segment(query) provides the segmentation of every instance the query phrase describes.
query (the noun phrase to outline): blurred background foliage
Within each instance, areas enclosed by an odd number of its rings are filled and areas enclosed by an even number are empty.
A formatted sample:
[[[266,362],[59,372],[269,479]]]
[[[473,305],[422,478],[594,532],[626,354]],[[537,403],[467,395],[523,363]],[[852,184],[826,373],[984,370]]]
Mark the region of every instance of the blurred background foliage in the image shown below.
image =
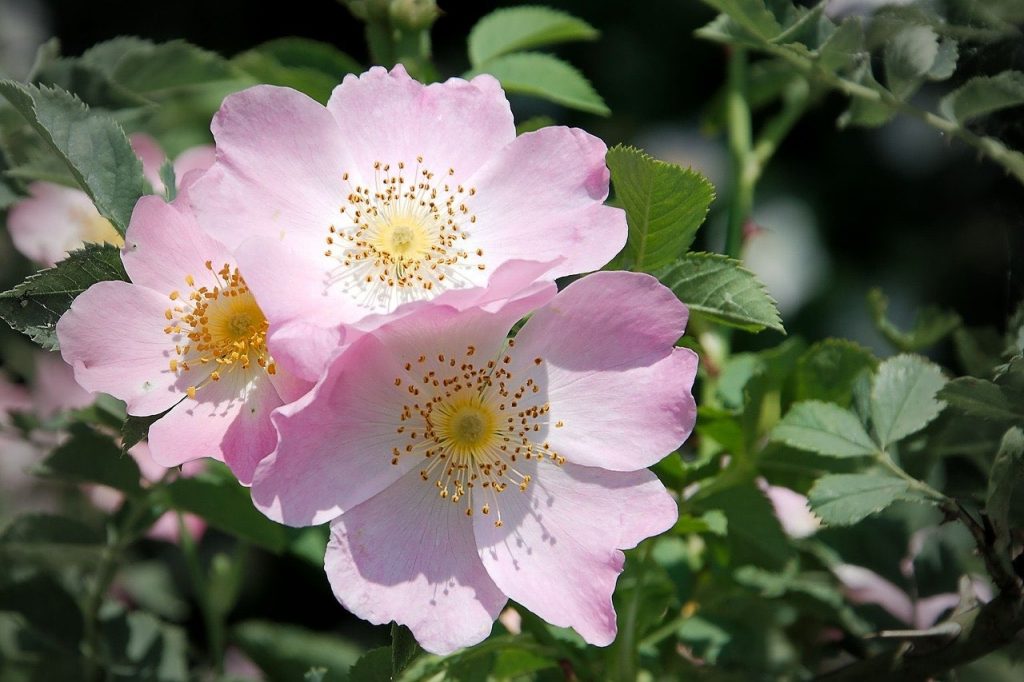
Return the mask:
[[[924,305],[957,312],[968,327],[992,326],[1001,334],[1024,291],[1024,203],[1020,183],[967,147],[910,118],[898,117],[880,127],[837,130],[837,120],[849,105],[843,96],[825,92],[786,138],[759,184],[743,258],[778,300],[790,341],[777,332],[734,336],[735,351],[769,351],[737,357],[717,388],[723,408],[743,409],[750,378],[761,371],[755,390],[776,394],[777,404],[821,394],[790,395],[792,375],[814,374],[806,343],[832,336],[852,339],[885,358],[893,349],[873,317],[886,305],[888,317],[905,329]],[[963,527],[949,525],[919,537],[912,531],[940,523],[938,511],[903,503],[852,528],[826,529],[802,545],[798,529],[784,537],[762,493],[745,483],[720,494],[712,489],[691,505],[685,527],[644,553],[632,553],[616,597],[620,618],[645,618],[643,640],[614,645],[639,650],[647,663],[666,656],[665,639],[677,636],[685,671],[711,679],[802,678],[833,650],[814,653],[823,622],[857,634],[900,625],[900,617],[874,603],[853,608],[841,600],[827,571],[838,561],[869,568],[911,596],[955,593],[957,576],[982,570]],[[338,606],[322,574],[322,539],[314,532],[268,536],[255,520],[247,543],[212,527],[195,550],[147,538],[131,546],[131,561],[115,583],[127,601],[176,625],[169,631],[115,609],[102,616],[105,629],[163,640],[170,650],[176,637],[202,642],[207,625],[190,575],[199,561],[228,621],[228,665],[239,675],[254,674],[253,661],[272,679],[301,679],[313,662],[337,670],[349,667],[365,649],[388,643],[388,632],[354,619]],[[553,0],[543,3],[584,19],[602,33],[598,40],[562,45],[553,50],[585,74],[613,114],[605,117],[518,95],[511,98],[518,123],[539,116],[588,129],[610,144],[635,144],[653,157],[701,170],[718,190],[707,224],[693,249],[721,251],[731,194],[728,151],[720,117],[721,88],[726,79],[726,47],[694,37],[717,13],[696,0],[654,0],[642,3]],[[166,3],[0,0],[0,71],[19,79],[30,71],[39,45],[56,36],[63,55],[78,55],[97,43],[123,34],[161,42],[179,38],[228,57],[266,78],[274,69],[248,50],[289,35],[325,41],[363,64],[369,63],[363,25],[338,2],[260,3],[227,0]],[[475,679],[480,670],[523,672],[532,660],[549,678],[560,679],[565,670],[601,670],[571,632],[553,632],[526,612],[520,625],[540,647],[502,660],[504,624],[496,624],[494,644],[453,663],[446,672],[457,679]],[[256,80],[228,79],[180,106],[171,97],[157,113],[123,121],[129,130],[144,128],[158,138],[170,155],[208,138],[208,121],[224,94]],[[961,44],[958,68],[951,82],[924,85],[912,101],[932,110],[943,93],[976,75],[1024,68],[1024,40],[1012,32],[999,39]],[[444,75],[467,72],[466,35],[483,15],[512,3],[445,1],[432,33],[436,67]],[[85,526],[101,527],[104,519],[81,490],[42,484],[28,500],[0,500],[0,515],[55,503],[79,513]],[[37,369],[29,342],[6,327],[0,333],[3,367],[15,380],[31,380]],[[806,491],[815,456],[790,450],[762,471],[775,483]],[[971,125],[1016,149],[1024,148],[1024,119],[1012,108]],[[60,585],[82,580],[69,565],[56,578],[38,577],[23,594],[53,604],[67,597]],[[3,241],[0,245],[0,290],[10,288],[34,270]],[[701,452],[695,462],[661,464],[658,474],[682,487],[709,474]],[[976,490],[989,460],[973,468],[954,461],[947,470],[950,489]],[[1006,658],[994,658],[962,673],[961,679],[1015,679]],[[835,0],[828,10],[838,16],[872,11],[881,2]],[[925,351],[944,367],[960,366],[948,338]],[[704,434],[725,444],[731,434],[716,431],[715,415],[701,414]],[[223,483],[223,472],[214,470],[181,496]],[[850,405],[857,396],[851,379],[829,400]],[[666,602],[682,615],[655,628],[654,616]],[[150,667],[152,679],[179,679],[156,658]],[[49,536],[83,538],[75,529],[50,529]],[[574,652],[553,668],[549,649]],[[629,678],[628,654],[610,677]],[[74,642],[81,625],[68,620],[66,636]],[[326,96],[330,86],[314,79],[308,87]],[[933,456],[910,473],[925,476]],[[875,368],[876,358],[862,353],[863,367]],[[755,126],[775,111],[755,111]],[[939,421],[923,437],[950,425]],[[0,620],[0,640],[12,636]],[[143,653],[160,649],[137,643]],[[924,439],[907,446],[920,452]]]

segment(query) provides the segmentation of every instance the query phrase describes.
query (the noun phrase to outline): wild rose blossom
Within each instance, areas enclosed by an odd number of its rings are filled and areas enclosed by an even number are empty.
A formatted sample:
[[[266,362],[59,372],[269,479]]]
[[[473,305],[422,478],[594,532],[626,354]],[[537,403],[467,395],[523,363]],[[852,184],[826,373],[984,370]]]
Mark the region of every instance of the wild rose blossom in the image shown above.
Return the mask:
[[[109,221],[99,214],[88,195],[82,190],[44,181],[37,181],[28,185],[29,197],[18,202],[9,209],[7,225],[15,247],[29,259],[49,267],[64,258],[66,254],[88,242],[113,244],[120,247],[125,242]],[[157,194],[163,194],[165,189],[159,171],[165,159],[165,154],[154,139],[144,134],[133,134],[130,139],[133,149],[142,162],[144,174]],[[214,153],[212,146],[198,146],[179,154],[173,165],[179,185],[190,171],[207,169],[213,163]]]
[[[687,309],[651,276],[627,273],[595,273],[555,294],[553,285],[482,308],[425,307],[363,336],[337,357],[310,394],[274,414],[280,438],[277,450],[260,464],[252,488],[254,503],[273,519],[295,526],[333,521],[325,567],[337,599],[353,613],[376,624],[394,621],[408,625],[425,649],[441,654],[483,640],[509,597],[553,624],[573,627],[590,643],[607,646],[617,633],[611,594],[623,564],[623,550],[669,528],[677,518],[676,503],[648,467],[680,444],[692,432],[696,408],[690,392],[698,360],[693,352],[672,346],[686,327]],[[515,321],[544,303],[511,342],[505,336]]]
[[[358,77],[349,75],[335,90],[326,107],[292,89],[260,85],[227,97],[212,124],[218,160],[190,192],[201,225],[233,251],[270,322],[271,344],[281,363],[308,380],[316,380],[341,338],[340,324],[371,330],[403,303],[439,299],[445,292],[485,286],[502,265],[514,260],[547,262],[546,279],[598,269],[610,260],[626,242],[624,211],[603,205],[610,185],[603,142],[580,130],[555,126],[517,137],[511,110],[498,82],[490,76],[426,85],[414,81],[400,64],[389,72],[378,66]]]
[[[209,456],[224,460],[243,483],[248,483],[258,460],[272,450],[277,439],[268,414],[286,401],[301,395],[308,387],[280,373],[265,344],[267,321],[227,248],[201,231],[183,200],[168,204],[156,196],[140,198],[133,213],[121,259],[132,283],[113,281],[97,283],[78,297],[56,326],[64,360],[74,367],[76,380],[89,391],[108,393],[127,402],[128,414],[144,416],[170,411],[149,428],[149,442],[153,457],[162,466],[175,466],[192,459]]]

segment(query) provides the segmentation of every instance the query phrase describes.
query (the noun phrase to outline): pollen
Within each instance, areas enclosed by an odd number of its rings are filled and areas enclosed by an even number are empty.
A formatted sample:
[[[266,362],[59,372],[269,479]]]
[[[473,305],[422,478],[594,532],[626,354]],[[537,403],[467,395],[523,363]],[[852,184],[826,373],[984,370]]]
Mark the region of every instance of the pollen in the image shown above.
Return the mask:
[[[486,270],[482,248],[472,248],[472,235],[465,227],[476,223],[476,217],[467,201],[476,194],[476,189],[451,182],[456,170],[450,168],[438,174],[425,166],[423,157],[418,155],[414,163],[402,161],[393,164],[378,161],[373,164],[373,181],[365,184],[357,182],[358,173],[341,172],[341,180],[346,189],[346,199],[339,209],[341,220],[327,227],[325,256],[339,263],[330,272],[329,286],[339,286],[355,294],[354,298],[364,306],[391,309],[403,302],[430,298],[448,288],[462,288],[479,282],[477,271]]]
[[[255,367],[274,375],[276,367],[266,347],[267,320],[238,270],[226,264],[216,270],[211,260],[204,263],[209,276],[202,278],[212,283],[196,287],[196,277],[190,273],[183,279],[189,290],[184,293],[174,290],[167,296],[173,303],[165,315],[169,323],[164,332],[175,337],[175,357],[169,358],[168,369],[175,373],[201,372],[205,375],[189,386],[186,392],[189,398],[195,399],[198,391],[210,382],[217,382],[230,372],[247,371]]]
[[[546,381],[540,361],[529,365],[530,369],[514,379],[509,367],[515,367],[512,354],[502,354],[484,362],[473,361],[479,349],[469,344],[463,351],[423,354],[404,364],[405,374],[394,379],[394,387],[407,386],[395,431],[405,443],[392,449],[388,456],[394,466],[404,457],[415,456],[422,458],[421,479],[435,487],[439,499],[464,506],[466,515],[471,516],[475,511],[492,518],[496,527],[502,527],[500,496],[507,490],[528,491],[532,478],[525,468],[530,461],[547,460],[560,467],[566,460],[544,439],[551,424],[550,405],[542,399],[539,386]],[[564,426],[564,421],[558,419],[557,427]]]

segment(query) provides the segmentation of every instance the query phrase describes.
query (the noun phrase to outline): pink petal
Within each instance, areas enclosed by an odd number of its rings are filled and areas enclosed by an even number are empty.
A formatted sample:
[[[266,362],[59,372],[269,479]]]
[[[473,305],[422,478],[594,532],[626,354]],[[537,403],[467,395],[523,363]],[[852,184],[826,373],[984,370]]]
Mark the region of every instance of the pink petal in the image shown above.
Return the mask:
[[[407,394],[392,383],[402,372],[401,365],[374,336],[367,336],[352,346],[334,363],[314,389],[304,397],[280,409],[273,420],[280,436],[277,448],[257,469],[252,485],[254,504],[271,518],[289,525],[314,525],[328,521],[381,491],[418,463],[412,458],[403,458],[398,465],[391,465],[392,448],[404,446],[405,442],[395,430],[400,425],[399,412]]]
[[[69,309],[58,322],[56,330],[64,360],[74,368],[76,382],[87,391],[108,393],[126,402],[129,414],[148,415],[160,413],[182,398],[184,387],[176,386],[177,378],[168,365],[170,358],[175,355],[175,337],[164,333],[166,322],[164,314],[169,302],[167,297],[147,288],[119,281],[99,282],[77,297]]]
[[[196,399],[185,399],[150,427],[149,444],[154,461],[164,466],[174,466],[202,457],[211,457],[226,462],[241,484],[248,485],[259,462],[274,449],[277,439],[270,417],[271,412],[282,404],[266,373],[259,369],[248,372],[237,368],[226,372],[218,382],[210,382],[199,388]]]
[[[650,466],[680,445],[691,434],[696,418],[696,407],[691,392],[698,360],[691,350],[673,347],[686,325],[687,310],[670,291],[649,275],[618,272],[600,272],[583,277],[558,294],[550,304],[535,313],[516,337],[514,372],[523,378],[531,375],[546,392],[538,395],[535,401],[550,404],[550,423],[556,424],[545,436],[553,450],[573,463],[623,471]],[[541,365],[534,365],[534,358],[543,359]]]
[[[200,145],[186,150],[177,156],[173,163],[176,180],[179,186],[184,185],[186,177],[197,171],[204,172],[212,166],[216,159],[215,147],[211,145]],[[191,177],[198,178],[198,174]]]
[[[344,168],[350,164],[345,149],[345,142],[331,114],[321,104],[294,90],[261,84],[227,97],[213,120],[212,128],[217,144],[217,161],[189,190],[189,197],[196,209],[200,224],[219,240],[233,249],[250,237],[259,235],[274,237],[304,253],[322,254],[328,226],[337,220],[348,190],[342,179]],[[320,271],[337,262],[321,256],[324,262]]]
[[[133,133],[129,139],[130,143],[133,150],[142,163],[143,173],[152,187],[154,194],[161,195],[165,194],[165,187],[160,175],[160,168],[166,159],[166,155],[156,140],[144,133]]]
[[[832,569],[842,585],[846,598],[854,604],[876,604],[902,622],[909,624],[914,623],[914,607],[908,595],[900,588],[880,575],[864,567],[842,563]]]
[[[355,166],[344,169],[367,180],[373,179],[373,163],[394,164],[400,161],[412,166],[420,155],[424,166],[441,175],[454,168],[453,182],[462,182],[491,157],[516,137],[511,110],[498,81],[489,75],[478,76],[470,82],[455,77],[443,83],[424,85],[412,79],[400,64],[389,71],[377,66],[360,76],[350,75],[336,88],[326,106],[334,116]]]
[[[89,228],[90,221],[102,220],[88,196],[80,190],[40,181],[31,183],[28,188],[30,196],[18,202],[8,210],[7,224],[15,247],[28,258],[38,263],[49,266],[63,259],[67,252],[81,247],[87,238],[95,239]],[[110,237],[115,234],[110,227]]]
[[[559,257],[566,258],[549,276],[556,277],[599,269],[620,251],[626,242],[627,230],[624,210],[602,205],[609,188],[609,173],[604,160],[607,149],[602,141],[580,130],[561,127],[550,127],[520,136],[494,157],[466,182],[477,190],[469,205],[477,220],[472,231],[472,244],[483,248],[485,262],[494,265],[508,259],[550,260]]]
[[[126,235],[126,242],[122,252],[122,259],[127,273],[133,283],[167,295],[174,291],[187,289],[185,277],[192,274],[198,286],[217,286],[216,277],[205,267],[208,260],[216,270],[227,263],[233,263],[224,246],[203,232],[187,206],[179,202],[166,203],[161,197],[145,196],[136,203]]]
[[[613,641],[617,630],[611,596],[625,557],[620,550],[634,547],[639,541],[669,529],[679,516],[675,502],[655,476],[647,470],[623,473],[567,464],[560,467],[548,460],[520,463],[520,471],[533,477],[525,493],[511,487],[498,496],[494,506],[499,510],[503,526],[495,527],[495,515],[474,514],[474,530],[482,562],[497,586],[512,599],[554,625],[574,628],[587,642],[603,647]]]
[[[442,655],[485,640],[506,599],[487,574],[475,550],[472,523],[460,506],[442,502],[433,486],[424,483],[414,470],[372,498],[349,510],[332,523],[332,533],[325,559],[325,569],[336,597],[350,612],[376,625],[394,621],[408,626],[425,650]]]
[[[36,371],[33,389],[33,400],[36,409],[41,415],[50,416],[62,411],[82,408],[92,404],[96,396],[83,389],[75,380],[73,369],[58,354],[40,353],[35,358]]]

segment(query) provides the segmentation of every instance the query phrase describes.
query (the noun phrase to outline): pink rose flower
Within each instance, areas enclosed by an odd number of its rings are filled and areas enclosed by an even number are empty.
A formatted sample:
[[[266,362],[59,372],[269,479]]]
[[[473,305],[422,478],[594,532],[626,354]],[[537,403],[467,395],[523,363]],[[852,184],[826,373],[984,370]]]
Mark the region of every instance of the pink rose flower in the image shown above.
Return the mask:
[[[35,181],[28,186],[29,197],[18,202],[9,209],[7,224],[14,245],[24,256],[48,267],[63,259],[68,252],[79,248],[85,243],[107,243],[122,246],[124,241],[110,222],[99,214],[89,197],[81,190],[43,181]],[[165,159],[164,153],[151,137],[141,133],[132,135],[130,139],[133,149],[142,162],[144,174],[157,194],[163,194],[165,188],[158,172]],[[183,152],[173,163],[179,186],[189,172],[207,169],[213,162],[214,152],[212,146],[199,146]]]
[[[254,503],[271,518],[295,526],[333,521],[325,567],[337,599],[353,613],[376,624],[394,620],[409,627],[426,650],[443,653],[484,640],[509,597],[555,625],[573,627],[591,644],[606,645],[614,639],[617,627],[611,597],[626,549],[672,526],[677,517],[677,503],[647,467],[678,446],[691,432],[697,411],[690,392],[698,363],[694,352],[673,346],[684,330],[688,312],[672,293],[649,275],[604,272],[589,275],[556,295],[553,284],[470,310],[433,304],[366,334],[335,359],[311,393],[276,412],[279,446],[259,467],[252,488]],[[534,313],[513,341],[505,341],[510,326],[533,309]]]
[[[517,137],[509,105],[496,79],[486,75],[426,85],[413,81],[400,64],[389,72],[378,66],[358,77],[346,76],[325,107],[295,90],[261,85],[227,97],[211,125],[217,144],[217,161],[190,192],[201,225],[232,250],[270,321],[271,345],[279,362],[305,379],[316,380],[345,331],[338,325],[359,325],[364,332],[386,321],[395,308],[414,301],[438,300],[444,293],[486,286],[509,261],[534,261],[548,264],[539,272],[513,269],[522,284],[601,268],[624,246],[627,231],[624,211],[603,205],[609,185],[604,142],[578,129],[551,127]]]
[[[64,361],[74,367],[76,381],[88,391],[108,393],[126,402],[128,414],[142,416],[171,411],[151,426],[148,439],[154,460],[165,468],[207,455],[225,461],[243,483],[248,483],[257,462],[273,449],[277,437],[268,416],[273,409],[302,394],[309,387],[279,372],[265,345],[267,321],[227,248],[201,231],[183,200],[168,204],[153,195],[137,202],[127,233],[121,259],[132,283],[111,281],[97,283],[78,297],[56,326]]]

